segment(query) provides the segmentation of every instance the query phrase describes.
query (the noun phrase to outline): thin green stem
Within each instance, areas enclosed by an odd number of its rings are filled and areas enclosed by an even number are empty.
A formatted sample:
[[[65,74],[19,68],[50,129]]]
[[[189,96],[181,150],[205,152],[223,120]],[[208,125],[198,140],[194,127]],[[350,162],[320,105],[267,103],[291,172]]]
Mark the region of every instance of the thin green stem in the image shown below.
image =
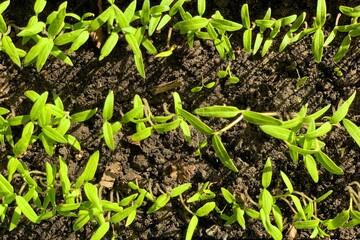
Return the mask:
[[[186,210],[191,214],[194,215],[196,214],[194,212],[189,209],[191,208],[187,208],[189,207],[185,204],[185,202],[183,198],[181,193],[179,196],[180,197],[180,201],[185,209]]]
[[[228,125],[216,132],[215,133],[215,134],[219,134],[228,130],[234,126],[238,123],[243,119],[243,115],[241,114],[240,116]]]

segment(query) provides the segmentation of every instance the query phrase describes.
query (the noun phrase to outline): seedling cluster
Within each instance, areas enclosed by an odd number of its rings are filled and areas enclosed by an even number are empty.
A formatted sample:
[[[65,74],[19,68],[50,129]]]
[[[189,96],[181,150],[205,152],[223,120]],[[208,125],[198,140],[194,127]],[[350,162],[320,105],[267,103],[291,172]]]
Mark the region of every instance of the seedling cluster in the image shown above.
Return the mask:
[[[151,183],[128,182],[127,196],[95,179],[101,152],[95,149],[88,159],[84,169],[75,179],[69,179],[68,164],[63,156],[56,156],[57,164],[46,162],[45,171],[31,170],[23,159],[38,141],[49,156],[56,155],[58,146],[68,145],[81,154],[82,144],[73,134],[73,127],[94,118],[101,118],[101,129],[96,136],[111,151],[117,151],[119,133],[126,124],[132,127],[133,132],[127,139],[136,145],[156,134],[165,134],[176,129],[188,144],[194,144],[194,134],[201,135],[204,140],[195,143],[194,157],[199,157],[208,144],[219,161],[221,170],[238,173],[239,162],[234,161],[222,139],[224,133],[243,122],[257,125],[262,132],[288,148],[288,156],[296,164],[303,164],[313,181],[317,184],[320,178],[319,167],[332,174],[343,175],[345,171],[329,156],[326,144],[326,135],[336,128],[343,128],[360,148],[360,127],[346,117],[356,96],[356,92],[331,112],[331,104],[309,114],[307,104],[303,105],[297,113],[291,113],[285,120],[277,114],[262,113],[233,106],[217,105],[198,108],[193,111],[185,109],[179,94],[174,91],[170,110],[164,103],[163,115],[156,115],[146,99],[138,95],[134,96],[131,109],[119,115],[114,114],[116,105],[116,92],[110,90],[99,113],[97,108],[71,113],[66,110],[60,97],[54,93],[50,97],[47,91],[40,94],[29,89],[24,95],[34,104],[25,115],[18,115],[6,108],[0,107],[0,144],[5,145],[8,151],[6,169],[0,173],[0,221],[11,215],[9,231],[14,230],[24,216],[35,225],[59,215],[74,219],[72,229],[76,232],[89,223],[96,224],[97,228],[90,239],[115,238],[122,226],[128,227],[138,218],[154,213],[173,203],[177,203],[183,207],[175,210],[185,212],[187,227],[184,237],[189,240],[195,235],[201,218],[216,217],[226,225],[238,224],[242,229],[246,229],[249,219],[258,220],[271,237],[277,240],[283,239],[285,222],[297,230],[306,229],[311,231],[310,238],[329,237],[332,231],[342,228],[351,228],[360,224],[360,183],[356,181],[349,183],[345,189],[349,195],[349,208],[341,211],[332,219],[324,219],[317,206],[332,193],[331,188],[316,198],[296,190],[287,174],[283,171],[275,172],[270,157],[265,162],[256,201],[246,192],[233,191],[222,187],[216,190],[211,187],[218,183],[201,182],[196,190],[189,181],[163,191],[158,187],[159,194],[153,194],[153,187]],[[112,0],[107,1],[106,8],[97,15],[88,12],[81,16],[67,11],[67,1],[63,3],[43,20],[42,16],[47,0],[36,0],[33,7],[34,13],[24,28],[5,20],[5,13],[10,4],[10,0],[5,0],[0,5],[0,50],[6,53],[14,63],[20,67],[34,64],[39,72],[51,55],[72,66],[70,56],[89,40],[91,36],[106,29],[107,39],[101,43],[100,61],[109,55],[123,37],[132,50],[135,65],[140,75],[145,79],[144,50],[158,58],[170,57],[178,46],[167,43],[168,50],[159,53],[151,38],[171,22],[174,30],[186,36],[188,45],[193,46],[195,38],[213,41],[216,49],[222,59],[237,59],[230,37],[242,30],[242,44],[246,54],[255,54],[260,50],[263,57],[268,53],[277,36],[283,36],[279,46],[280,53],[290,44],[298,41],[307,35],[311,35],[315,63],[322,60],[324,48],[332,42],[339,32],[346,34],[334,58],[334,62],[342,59],[349,49],[352,39],[360,35],[360,26],[358,22],[360,7],[339,6],[341,13],[351,18],[350,25],[338,25],[340,14],[330,35],[325,38],[324,29],[327,19],[326,0],[318,0],[316,14],[311,26],[306,22],[306,13],[273,19],[270,7],[263,18],[251,21],[248,4],[243,4],[239,9],[239,22],[226,20],[218,10],[210,18],[206,11],[206,0],[197,0],[197,10],[191,14],[187,9],[189,0],[162,0],[159,5],[152,5],[149,0],[144,0],[140,10],[134,0],[123,10]],[[218,78],[227,78],[231,84],[239,83],[240,79],[232,74],[230,62],[226,69],[217,72]],[[193,94],[214,87],[217,81],[205,82],[203,78],[200,86],[192,88]],[[203,118],[221,118],[226,124],[221,127],[209,125]],[[10,35],[13,30],[21,40],[21,44],[30,46],[28,51],[23,50]],[[285,219],[282,213],[287,210],[292,212],[291,219]],[[333,70],[339,78],[343,74],[338,67]],[[309,78],[299,76],[298,86]],[[273,177],[276,173],[281,181],[274,184]],[[288,209],[282,208],[279,202],[285,203]],[[104,194],[104,188],[109,188],[109,194]]]
[[[257,203],[248,196],[240,201],[225,188],[221,189],[222,194],[232,210],[231,216],[227,214],[228,210],[220,208],[214,200],[216,195],[210,188],[211,184],[207,182],[194,194],[185,201],[182,195],[191,188],[191,183],[185,183],[174,188],[169,192],[165,192],[157,197],[152,194],[151,186],[147,190],[140,187],[138,183],[129,182],[129,188],[137,192],[123,198],[106,200],[102,198],[102,183],[93,183],[101,152],[96,151],[91,155],[84,169],[75,182],[71,182],[68,176],[68,167],[62,156],[58,157],[59,164],[46,163],[46,172],[31,171],[21,159],[31,145],[39,139],[48,155],[53,155],[55,147],[60,144],[69,144],[80,152],[81,144],[68,132],[72,123],[80,123],[93,117],[98,109],[87,110],[71,114],[65,110],[59,95],[53,94],[53,103],[48,103],[48,91],[40,94],[30,90],[24,94],[34,103],[28,115],[13,116],[8,109],[0,108],[0,137],[1,143],[9,145],[12,149],[13,155],[8,155],[7,175],[0,174],[0,195],[2,199],[0,210],[0,217],[3,221],[10,206],[15,205],[9,228],[11,232],[18,224],[22,215],[37,224],[51,218],[57,214],[76,219],[73,226],[74,232],[80,229],[88,222],[96,222],[99,226],[91,239],[101,239],[110,230],[110,226],[126,220],[125,226],[129,226],[135,219],[139,208],[143,207],[144,200],[152,202],[146,214],[155,212],[164,207],[170,201],[180,201],[184,208],[191,216],[186,234],[186,239],[191,239],[196,229],[199,219],[208,215],[215,210],[228,225],[237,222],[244,230],[246,227],[245,216],[259,220],[270,235],[275,239],[282,239],[283,221],[281,210],[275,203],[279,200],[285,201],[294,213],[293,226],[297,229],[313,229],[311,238],[329,236],[324,229],[333,230],[343,227],[352,227],[360,223],[359,212],[359,192],[355,190],[360,186],[357,182],[351,183],[346,189],[350,195],[349,209],[342,212],[333,219],[320,220],[317,215],[316,204],[323,200],[330,194],[331,190],[317,199],[313,199],[300,192],[295,191],[287,174],[280,172],[286,188],[281,195],[272,195],[270,188],[273,171],[270,159],[266,161],[262,177],[262,189],[259,193],[259,199]],[[310,175],[316,183],[319,179],[317,163],[333,174],[343,174],[343,170],[334,163],[324,152],[325,143],[318,139],[329,132],[334,127],[341,127],[340,122],[360,146],[360,130],[354,123],[345,118],[351,104],[355,97],[355,92],[330,117],[322,117],[327,121],[315,122],[328,111],[330,105],[308,116],[306,104],[293,118],[284,121],[264,114],[229,106],[215,106],[200,108],[193,111],[199,115],[209,117],[236,118],[220,130],[215,131],[194,115],[183,109],[179,94],[174,93],[174,114],[165,109],[166,115],[153,116],[147,101],[135,95],[132,109],[125,113],[120,120],[110,124],[113,115],[114,101],[114,94],[111,90],[105,100],[102,113],[103,125],[99,138],[103,138],[107,146],[112,150],[116,148],[113,137],[121,128],[123,124],[135,124],[136,133],[131,136],[132,141],[136,142],[144,140],[156,132],[165,133],[179,127],[187,141],[192,141],[190,127],[211,138],[211,144],[223,165],[233,171],[238,171],[221,140],[221,134],[243,120],[260,126],[260,129],[271,136],[281,140],[288,146],[290,155],[294,162],[303,161]],[[23,185],[17,193],[11,182],[18,178],[22,179]],[[22,134],[18,140],[11,134],[14,127],[22,127]],[[189,204],[206,201],[195,212]],[[203,141],[199,147],[199,151],[206,146],[207,141]],[[111,197],[115,193],[111,190]]]
[[[181,21],[174,23],[173,28],[186,35],[188,45],[193,46],[195,37],[201,39],[213,41],[218,52],[222,59],[236,59],[233,46],[230,40],[231,36],[244,29],[242,35],[244,51],[248,54],[256,54],[261,48],[261,56],[265,56],[282,29],[288,29],[279,46],[279,52],[283,51],[289,44],[299,41],[306,35],[312,35],[312,44],[311,48],[316,62],[320,62],[322,58],[324,47],[329,45],[339,32],[347,33],[334,57],[334,61],[338,61],[344,57],[350,47],[352,39],[360,35],[360,27],[358,20],[360,13],[359,7],[339,6],[340,11],[346,16],[352,18],[349,25],[338,25],[339,16],[330,35],[325,38],[323,29],[327,19],[326,0],[317,0],[316,16],[310,28],[306,20],[306,12],[276,19],[271,17],[270,7],[263,18],[251,21],[248,4],[243,4],[239,10],[241,23],[225,19],[218,10],[209,18],[205,18],[206,0],[197,0],[197,15],[193,16],[186,8],[188,0],[162,0],[159,5],[151,5],[150,0],[144,0],[141,9],[137,9],[137,1],[133,0],[123,11],[116,5],[115,0],[108,0],[108,7],[97,15],[87,12],[81,16],[67,11],[67,1],[64,2],[44,20],[39,18],[47,4],[47,0],[36,0],[33,8],[34,14],[29,20],[27,26],[20,27],[6,20],[3,16],[10,4],[11,0],[6,0],[0,4],[0,37],[1,41],[0,50],[6,53],[14,63],[20,67],[35,64],[37,71],[41,70],[49,57],[51,55],[69,65],[73,65],[69,55],[77,50],[88,41],[93,34],[100,34],[103,28],[107,28],[107,37],[104,42],[100,42],[101,48],[99,59],[100,61],[110,54],[116,46],[120,38],[124,38],[132,50],[136,67],[140,75],[145,79],[144,54],[142,48],[157,57],[169,57],[177,46],[172,46],[169,50],[159,53],[156,46],[152,43],[151,37],[175,19],[176,14],[180,15]],[[16,32],[17,37],[22,39],[21,44],[25,45],[29,44],[33,46],[26,52],[21,47],[14,44],[15,40],[9,36],[12,31]],[[71,46],[63,51],[65,45]],[[252,40],[256,32],[254,44]]]

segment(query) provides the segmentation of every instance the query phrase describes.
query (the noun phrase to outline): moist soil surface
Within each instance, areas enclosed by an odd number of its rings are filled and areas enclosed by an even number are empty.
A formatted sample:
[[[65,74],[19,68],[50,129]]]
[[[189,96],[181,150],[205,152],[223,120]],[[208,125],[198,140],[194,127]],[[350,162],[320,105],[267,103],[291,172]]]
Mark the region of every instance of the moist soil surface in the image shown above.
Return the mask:
[[[221,164],[211,147],[205,147],[199,156],[194,156],[197,146],[206,138],[193,131],[193,142],[189,145],[180,130],[174,130],[165,134],[156,133],[139,144],[132,143],[129,138],[135,131],[135,126],[127,124],[116,137],[116,149],[111,152],[100,138],[102,123],[101,111],[105,98],[111,89],[115,93],[114,121],[132,108],[132,99],[136,93],[148,101],[154,115],[164,114],[163,104],[167,104],[168,111],[173,112],[172,90],[178,92],[182,99],[184,109],[191,111],[199,107],[218,105],[227,105],[259,112],[279,112],[284,119],[307,103],[310,114],[329,104],[336,106],[341,99],[346,99],[360,87],[358,39],[354,39],[348,54],[340,61],[335,63],[332,59],[343,37],[336,39],[324,52],[323,60],[318,64],[314,62],[311,50],[311,38],[307,37],[289,46],[282,52],[278,53],[279,39],[264,58],[246,54],[241,47],[241,34],[235,33],[231,39],[236,51],[236,60],[231,61],[231,72],[241,80],[236,85],[216,76],[217,71],[225,69],[230,62],[221,60],[212,41],[196,41],[191,49],[186,43],[186,37],[174,31],[170,43],[178,46],[172,55],[165,59],[158,59],[148,53],[144,53],[146,80],[141,79],[135,68],[131,51],[122,39],[108,57],[99,62],[99,50],[92,41],[70,56],[75,66],[71,67],[51,57],[39,74],[34,67],[19,68],[12,64],[6,55],[0,53],[0,105],[10,109],[17,115],[29,113],[32,104],[24,95],[24,91],[31,90],[41,93],[45,91],[58,94],[64,102],[65,109],[73,113],[97,107],[99,110],[95,116],[86,122],[72,126],[69,132],[78,139],[83,149],[81,156],[72,147],[59,145],[53,157],[48,157],[40,143],[35,143],[22,159],[31,170],[45,171],[45,161],[56,165],[60,154],[69,165],[70,179],[74,181],[83,170],[89,156],[96,150],[100,150],[100,159],[94,183],[98,183],[106,170],[115,166],[117,172],[113,190],[121,196],[130,195],[127,182],[137,180],[145,189],[150,182],[155,196],[161,195],[159,189],[166,190],[186,182],[192,183],[192,189],[185,194],[185,198],[194,193],[199,183],[212,182],[211,188],[218,196],[214,199],[221,209],[226,203],[219,188],[224,187],[239,197],[247,195],[256,201],[261,188],[261,176],[266,158],[271,158],[273,165],[273,182],[269,189],[284,189],[280,176],[280,169],[289,176],[296,190],[317,198],[329,190],[334,191],[325,201],[318,205],[318,217],[322,219],[333,218],[349,205],[349,195],[344,189],[349,183],[360,179],[360,149],[343,128],[336,128],[322,140],[327,144],[325,151],[346,173],[341,176],[333,175],[319,167],[320,181],[314,184],[302,161],[296,164],[290,158],[287,147],[279,140],[269,137],[256,126],[243,121],[221,135],[224,144],[240,173],[233,173]],[[190,216],[183,208],[178,198],[174,198],[165,208],[155,214],[146,214],[149,202],[141,208],[133,224],[126,228],[124,223],[113,225],[118,239],[184,239]],[[74,219],[57,216],[36,226],[23,217],[18,227],[9,233],[8,228],[14,207],[8,209],[6,220],[0,224],[0,236],[4,239],[88,239],[97,228],[96,224],[88,224],[75,233],[72,229]],[[246,231],[236,224],[227,227],[216,212],[201,218],[193,239],[270,238],[259,222],[246,217]],[[272,16],[276,18],[307,12],[307,21],[312,22],[310,17],[315,15],[316,1],[274,1],[249,1],[251,19],[261,19],[269,6],[273,9]],[[218,10],[228,19],[240,22],[240,7],[244,1],[218,1],[208,3],[207,10],[208,16]],[[27,22],[26,16],[32,13],[31,4],[12,2],[8,19],[19,21],[19,25],[25,26]],[[325,29],[328,34],[331,30],[340,5],[354,6],[359,5],[360,1],[329,1],[327,8],[331,15]],[[360,227],[330,232],[333,239],[360,239]],[[87,4],[83,1],[69,1],[68,12],[97,12],[96,4]],[[287,239],[293,214],[285,202],[279,201],[285,221],[283,234]],[[348,114],[349,119],[360,126],[360,98],[356,97]],[[159,51],[166,50],[167,29],[155,34],[152,40]],[[0,170],[4,175],[7,162],[6,156],[11,154],[11,148],[3,145],[0,149]],[[216,87],[196,93],[190,91],[193,87],[201,85],[202,79],[205,83],[216,80]],[[160,93],[153,90],[158,86],[173,81],[180,83],[176,88]],[[224,120],[203,119],[214,129],[220,129],[230,121]],[[298,231],[296,238],[309,238],[311,231]],[[46,10],[52,12],[61,1],[49,2]],[[309,76],[307,81],[297,87],[299,76]],[[334,71],[335,66],[343,71],[343,77],[338,77]],[[187,5],[191,9],[196,9],[196,1]],[[109,197],[109,190],[104,190],[103,198]],[[194,209],[200,205],[194,204],[190,207]],[[112,238],[110,233],[105,238]]]

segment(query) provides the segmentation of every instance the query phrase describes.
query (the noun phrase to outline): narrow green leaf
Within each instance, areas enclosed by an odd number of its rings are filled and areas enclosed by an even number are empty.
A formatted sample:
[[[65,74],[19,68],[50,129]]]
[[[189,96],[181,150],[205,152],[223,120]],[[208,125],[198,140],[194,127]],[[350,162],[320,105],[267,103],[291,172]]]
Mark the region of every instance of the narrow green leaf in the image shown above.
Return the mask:
[[[290,32],[288,32],[284,37],[279,47],[279,52],[282,52],[286,47],[288,45],[291,43],[292,36]]]
[[[111,119],[113,114],[114,99],[114,95],[113,91],[110,91],[107,96],[105,100],[103,111],[103,113],[102,115],[104,120],[107,121]]]
[[[67,53],[70,54],[74,52],[80,48],[89,38],[90,34],[88,31],[83,31],[73,42],[71,46],[68,50]]]
[[[51,23],[48,28],[48,32],[50,37],[54,38],[57,34],[59,34],[65,24],[64,22],[66,11],[66,2],[64,2],[65,4],[61,10],[59,10],[55,18]]]
[[[248,4],[243,4],[241,8],[241,17],[243,26],[248,30],[251,28],[250,21],[249,11],[248,8]]]
[[[158,30],[158,31],[162,29],[171,19],[170,15],[166,14],[161,18],[161,19],[157,26],[156,30]]]
[[[100,200],[98,195],[98,191],[97,187],[92,184],[88,182],[86,182],[84,186],[84,190],[86,195],[88,199],[97,209],[102,210],[101,203],[100,205]]]
[[[268,19],[263,19],[265,20],[255,20],[255,24],[261,28],[265,29],[270,28],[272,28],[276,21]],[[262,32],[264,32],[263,30]]]
[[[29,37],[37,34],[41,32],[45,29],[46,25],[42,22],[37,22],[28,26],[22,30],[16,35],[19,37]]]
[[[208,202],[206,203],[195,212],[196,216],[201,217],[203,217],[207,215],[214,209],[216,205],[215,202]]]
[[[183,120],[182,122],[181,120],[180,127],[185,137],[189,144],[190,142],[191,144],[191,134],[189,126],[186,121]]]
[[[196,109],[194,111],[195,114],[206,117],[212,117],[227,118],[231,118],[235,117],[242,112],[242,111],[237,108],[238,107],[228,106],[218,106],[214,105],[216,106],[205,107]]]
[[[343,170],[334,163],[326,154],[321,151],[314,156],[316,156],[316,160],[328,171],[331,173],[338,175],[342,175],[344,174]]]
[[[334,57],[334,60],[335,62],[341,60],[345,55],[348,51],[351,43],[351,37],[352,36],[349,35],[345,36],[337,52]]]
[[[14,192],[14,190],[12,186],[9,181],[7,181],[5,177],[1,174],[0,175],[0,191],[1,193],[5,193],[6,195],[11,194],[15,193]]]
[[[324,200],[331,194],[332,194],[333,190],[330,190],[315,200],[314,202],[320,202]]]
[[[223,196],[226,201],[230,204],[232,204],[236,202],[236,200],[235,196],[230,193],[231,192],[226,189],[222,187],[221,190]]]
[[[194,128],[206,135],[211,135],[214,133],[213,130],[199,119],[190,113],[183,109],[178,108],[177,110],[179,114],[185,118]]]
[[[42,48],[38,56],[37,55],[36,68],[39,73],[40,71],[44,65],[49,56],[54,45],[54,44],[53,40],[49,39],[48,39],[44,47],[45,48]]]
[[[22,213],[19,207],[15,207],[14,212],[12,216],[9,228],[9,231],[13,231],[11,230],[15,229],[19,222],[21,214]]]
[[[250,208],[246,208],[248,209],[245,209],[245,213],[250,217],[254,219],[256,219],[260,220],[260,216],[259,212],[256,211]]]
[[[136,205],[132,205],[134,206],[131,206],[127,208],[126,208],[122,211],[113,215],[110,219],[110,222],[115,223],[122,221],[124,219],[130,215],[135,209],[136,212]]]
[[[251,29],[247,29],[247,31],[246,29],[243,35],[243,42],[244,48],[247,54],[248,52],[248,55],[251,51],[252,37],[252,31]]]
[[[182,33],[186,33],[190,31],[195,31],[206,27],[209,22],[209,20],[205,18],[197,17],[199,18],[194,18],[176,23],[173,27],[176,29],[180,30]],[[216,28],[212,21],[211,22],[214,26]]]
[[[297,18],[293,23],[290,29],[290,32],[293,33],[299,29],[302,24],[305,20],[306,16],[306,12],[303,12],[302,14],[297,17]]]
[[[303,208],[300,200],[297,196],[291,195],[290,196],[296,208],[302,219],[307,220],[306,217],[305,212]]]
[[[318,224],[319,226],[320,220],[316,219],[317,220],[313,220],[297,221],[292,223],[293,226],[297,229],[313,229],[317,228]]]
[[[66,144],[67,142],[66,138],[61,134],[51,127],[49,126],[45,126],[42,128],[42,132],[48,137],[56,142],[61,143],[62,143]]]
[[[261,44],[263,41],[264,37],[262,33],[257,33],[255,40],[254,46],[253,49],[253,55],[255,55],[259,49],[261,45]]]
[[[280,125],[282,124],[281,120],[279,120],[273,117],[263,114],[256,112],[246,110],[241,113],[244,115],[244,119],[249,122],[254,124],[261,125]]]
[[[136,55],[135,53],[134,58],[136,67],[141,77],[144,79],[146,78],[145,73],[145,69],[143,61],[143,59],[142,55]]]
[[[292,23],[297,19],[297,15],[293,15],[285,17],[284,17],[277,20],[281,21],[280,26],[283,27]]]
[[[326,21],[326,11],[327,13],[326,6],[326,1],[324,0],[318,0],[317,3],[316,19],[315,20],[316,27],[320,29],[325,23]]]
[[[342,121],[345,128],[350,135],[355,141],[358,145],[359,147],[360,145],[360,128],[355,124],[349,120],[345,118]]]
[[[170,196],[173,198],[174,197],[176,197],[188,190],[191,186],[191,183],[186,183],[182,184],[172,189]]]
[[[320,28],[318,29],[317,29],[313,37],[312,42],[312,50],[314,54],[315,62],[319,63],[320,62],[321,62],[322,57],[323,53],[324,41],[324,34],[321,28]],[[324,0],[318,0],[321,1],[326,1]]]
[[[92,236],[90,239],[91,240],[98,240],[102,239],[109,230],[110,228],[110,223],[108,222],[106,222],[100,225],[100,226]]]
[[[197,0],[197,7],[199,15],[201,16],[205,13],[206,5],[206,0]]]
[[[198,217],[195,215],[193,215],[190,221],[187,229],[186,236],[185,240],[191,240],[196,228],[198,224]]]
[[[69,193],[70,189],[70,181],[68,175],[68,168],[65,161],[64,160],[60,155],[59,157],[59,165],[60,165],[59,169],[60,183],[61,181],[62,190],[64,197]]]
[[[112,5],[111,7],[109,7],[104,11],[95,19],[92,21],[88,28],[88,31],[91,32],[95,31],[101,27],[111,16],[114,12]]]
[[[157,124],[153,126],[156,131],[161,132],[167,132],[172,130],[178,127],[180,124],[182,120],[181,119],[177,119],[177,120],[168,123],[158,124]]]
[[[70,116],[70,119],[74,122],[79,122],[77,123],[83,122],[89,119],[97,112],[97,108],[94,108],[96,109],[81,111],[83,112],[76,113]]]
[[[16,196],[16,202],[19,207],[21,211],[31,222],[36,223],[37,223],[38,217],[38,216],[27,201],[21,196]]]
[[[19,55],[16,47],[13,43],[10,37],[8,36],[3,36],[3,38],[1,39],[4,50],[10,58],[17,66],[21,67],[21,63]]]
[[[332,127],[330,122],[326,122],[324,123],[317,129],[316,130],[306,134],[305,137],[308,138],[315,138],[323,136],[330,131],[331,131]]]
[[[269,215],[265,213],[264,209],[261,209],[260,212],[260,217],[262,221],[263,225],[268,233],[276,240],[281,240],[283,237],[282,233],[278,228],[271,224]]]
[[[80,215],[78,218],[75,222],[73,226],[73,230],[76,231],[80,230],[88,221],[89,223],[90,218],[90,215],[88,214],[83,214],[85,215]]]
[[[147,25],[148,21],[149,23],[150,9],[150,0],[144,0],[141,11],[141,14],[140,19],[143,26]]]
[[[105,121],[102,128],[103,132],[104,139],[107,146],[112,150],[116,149],[115,148],[114,140],[113,135],[112,128],[111,124],[107,121]]]
[[[283,219],[280,208],[276,205],[274,205],[272,209],[272,211],[276,224],[281,232],[283,229]]]
[[[355,18],[360,17],[360,7],[358,6],[353,8],[346,6],[340,6],[339,9],[342,13],[348,16],[353,17]]]
[[[99,151],[97,150],[91,155],[87,163],[83,172],[78,179],[75,184],[75,188],[80,188],[84,180],[85,181],[91,181],[94,177],[97,169],[99,158]]]
[[[22,136],[19,141],[15,144],[13,148],[13,152],[15,156],[19,156],[20,155],[26,151],[31,139],[32,134],[34,129],[34,125],[32,122],[28,122],[30,123],[27,123],[23,130],[22,135]]]
[[[10,0],[5,0],[7,1],[3,1],[0,5],[0,14],[1,14],[6,10],[10,3]],[[41,2],[39,0],[36,2]]]
[[[340,122],[347,114],[350,106],[355,98],[356,94],[356,91],[340,106],[330,119],[330,123],[332,124],[336,124]]]
[[[282,178],[287,188],[287,191],[291,194],[293,191],[293,187],[291,182],[287,175],[282,171],[280,171],[281,175]]]
[[[331,32],[326,39],[324,43],[324,46],[328,46],[335,38],[337,34],[337,25]]]
[[[272,178],[272,167],[270,158],[267,158],[262,174],[262,185],[264,188],[268,188],[270,186]]]
[[[213,26],[214,28],[226,31],[236,31],[240,30],[243,26],[241,24],[231,21],[223,19],[211,19],[210,22]]]
[[[48,93],[47,91],[40,95],[40,96],[36,101],[32,107],[30,113],[30,117],[32,121],[34,121],[38,119],[41,113],[45,108],[46,100],[47,102]]]
[[[212,138],[212,145],[214,149],[216,154],[219,158],[224,166],[235,172],[238,172],[238,170],[235,165],[233,161],[228,154],[220,138],[217,134],[214,134]]]
[[[327,105],[327,106],[312,114],[305,117],[303,121],[305,122],[309,122],[311,118],[312,119],[315,120],[322,116],[322,115],[326,113],[331,106],[331,104]]]
[[[155,201],[152,206],[148,209],[147,214],[152,213],[157,211],[161,208],[165,206],[169,201],[170,200],[170,196],[167,194],[163,194],[159,196]]]
[[[291,139],[293,132],[289,130],[279,126],[265,125],[261,125],[260,128],[263,131],[267,134],[278,139],[286,141],[292,140]]]
[[[146,127],[146,128],[132,135],[131,138],[132,141],[137,142],[145,139],[151,136],[153,129],[152,127]]]
[[[83,31],[87,31],[83,29],[78,29],[76,30],[59,35],[54,41],[54,44],[58,46],[64,45],[74,41],[78,38]]]
[[[313,181],[317,183],[319,179],[318,171],[316,163],[314,159],[311,155],[305,155],[304,158],[304,162],[308,172],[313,180]]]
[[[119,37],[118,33],[114,32],[112,32],[106,41],[101,49],[99,60],[100,61],[110,54],[113,49],[117,43],[119,38]]]
[[[333,219],[327,222],[327,229],[330,230],[334,230],[339,228],[345,224],[348,221],[349,217],[349,210],[344,210]]]
[[[263,189],[260,194],[259,201],[259,205],[260,203],[261,208],[264,212],[267,215],[271,214],[270,213],[274,202],[273,197],[270,192],[266,189]]]

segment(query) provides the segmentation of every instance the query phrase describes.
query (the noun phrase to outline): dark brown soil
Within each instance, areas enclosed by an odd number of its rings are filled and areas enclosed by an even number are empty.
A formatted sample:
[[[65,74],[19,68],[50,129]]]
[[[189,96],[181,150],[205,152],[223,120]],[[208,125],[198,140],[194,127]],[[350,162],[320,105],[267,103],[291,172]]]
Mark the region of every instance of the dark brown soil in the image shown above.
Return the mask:
[[[195,40],[194,48],[189,48],[185,43],[187,38],[174,31],[171,43],[179,46],[171,56],[165,59],[157,59],[145,53],[145,62],[147,79],[143,80],[137,73],[130,50],[123,40],[104,61],[98,62],[99,51],[91,41],[71,56],[74,68],[51,58],[39,74],[33,67],[20,69],[12,64],[5,54],[0,53],[0,105],[11,109],[17,114],[28,114],[32,103],[23,95],[26,90],[55,92],[62,98],[65,108],[72,113],[96,107],[102,108],[106,96],[111,89],[115,94],[115,104],[114,121],[132,108],[132,100],[135,94],[147,99],[155,115],[163,113],[162,103],[167,103],[171,112],[173,108],[171,90],[154,96],[152,89],[161,84],[177,80],[182,82],[181,86],[172,90],[179,93],[183,101],[183,107],[189,111],[199,107],[225,104],[260,112],[279,112],[283,115],[298,111],[304,103],[309,105],[309,112],[313,112],[329,104],[336,106],[341,99],[346,99],[360,87],[359,68],[360,54],[357,47],[359,43],[355,38],[349,53],[337,64],[332,59],[341,41],[338,37],[326,50],[322,63],[315,64],[311,50],[311,38],[306,38],[290,46],[282,53],[277,52],[278,41],[266,57],[247,55],[241,48],[241,34],[235,34],[232,38],[234,48],[238,49],[236,60],[231,62],[232,73],[240,78],[240,83],[233,85],[215,76],[218,70],[225,69],[229,62],[221,60],[212,42]],[[114,190],[124,197],[130,193],[126,183],[137,179],[144,188],[152,181],[154,194],[159,195],[158,187],[165,189],[187,182],[193,183],[192,194],[197,188],[197,184],[209,181],[213,184],[211,188],[217,195],[215,201],[222,207],[226,206],[219,188],[224,187],[239,195],[247,192],[255,200],[261,189],[261,174],[266,159],[270,157],[273,161],[274,171],[273,188],[279,187],[276,183],[281,182],[279,174],[280,170],[288,174],[296,189],[310,196],[319,196],[330,190],[335,191],[318,209],[320,219],[332,218],[342,210],[348,208],[348,195],[344,189],[351,181],[360,181],[360,149],[342,128],[338,128],[323,139],[327,145],[326,152],[346,173],[342,176],[335,176],[320,168],[320,181],[315,185],[302,163],[296,164],[292,162],[285,145],[263,133],[258,127],[242,122],[222,135],[222,139],[230,155],[239,169],[239,173],[234,173],[223,167],[210,147],[203,148],[201,156],[195,157],[194,152],[204,136],[194,134],[194,143],[189,145],[178,130],[165,134],[155,134],[137,146],[129,142],[127,137],[134,133],[134,126],[126,125],[119,135],[115,151],[110,151],[98,138],[101,132],[101,109],[92,119],[71,128],[70,132],[80,141],[84,150],[80,161],[75,158],[76,150],[63,146],[59,147],[54,157],[48,157],[41,145],[36,143],[23,159],[31,170],[44,170],[46,161],[58,164],[57,154],[63,156],[69,165],[70,179],[75,180],[83,169],[89,156],[98,148],[102,154],[94,183],[99,182],[107,166],[113,163],[120,163],[120,172],[116,178]],[[143,207],[130,227],[125,228],[124,224],[114,226],[118,239],[184,239],[187,225],[190,219],[177,199],[173,199],[167,207],[154,214],[146,214],[149,204]],[[6,220],[0,224],[0,236],[4,239],[88,239],[97,228],[97,224],[88,224],[76,233],[72,231],[73,219],[57,216],[38,225],[32,224],[24,218],[16,229],[11,232],[7,231],[13,208],[9,208]],[[247,230],[242,230],[239,225],[224,226],[218,214],[214,213],[200,221],[194,239],[270,238],[259,222],[247,218]],[[268,6],[273,8],[273,17],[278,18],[306,11],[309,23],[315,14],[316,1],[274,1],[251,1],[250,10],[252,19],[263,17]],[[239,22],[241,1],[219,1],[207,6],[210,15],[218,8],[225,18]],[[331,31],[331,27],[340,5],[357,6],[359,1],[329,1],[328,10],[332,15],[326,30]],[[343,229],[333,232],[332,239],[360,239],[360,226],[350,229]],[[347,117],[360,126],[360,98],[356,97]],[[216,81],[216,88],[205,89],[195,94],[189,89],[201,84],[202,77],[205,82]],[[153,36],[155,45],[161,50],[166,48],[166,30]],[[30,10],[13,3],[9,19],[17,19],[17,14],[25,14]],[[0,147],[0,169],[5,169],[10,148]],[[285,237],[292,219],[290,208],[281,203],[286,221],[284,232]],[[76,1],[68,9],[82,12],[84,1]],[[210,126],[217,128],[224,126],[228,121],[207,120]],[[298,77],[296,68],[302,76],[309,76],[309,80],[297,88]],[[306,231],[299,231],[297,237],[308,238],[310,234]],[[334,72],[334,67],[339,67],[345,75],[338,77]],[[91,9],[86,10],[96,11],[96,5],[92,4]]]

